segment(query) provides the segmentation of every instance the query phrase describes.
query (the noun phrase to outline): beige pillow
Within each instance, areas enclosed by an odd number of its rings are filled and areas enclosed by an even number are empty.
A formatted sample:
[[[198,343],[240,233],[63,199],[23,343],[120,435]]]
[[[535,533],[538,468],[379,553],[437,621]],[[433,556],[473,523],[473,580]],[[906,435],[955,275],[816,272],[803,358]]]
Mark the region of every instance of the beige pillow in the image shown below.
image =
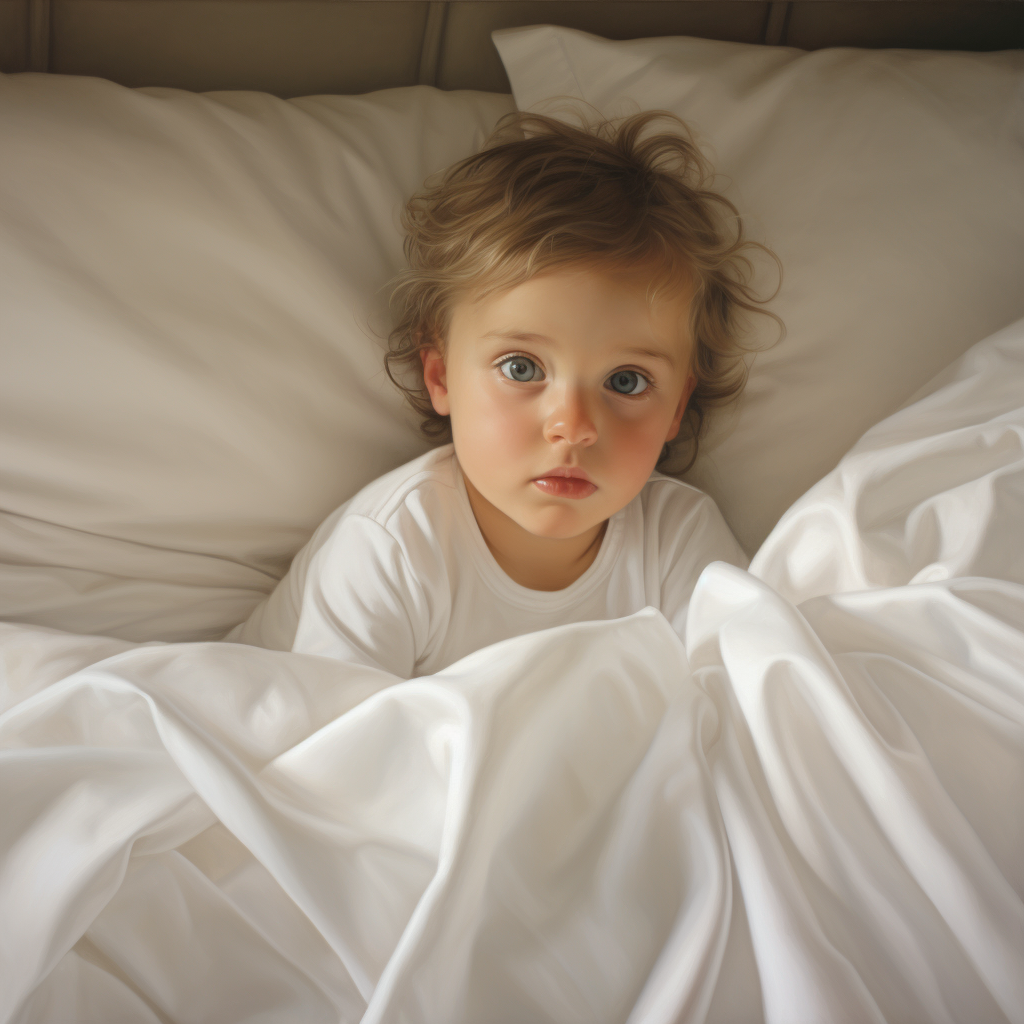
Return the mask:
[[[195,93],[166,89],[132,90],[95,78],[25,74],[0,77],[0,345],[0,618],[133,640],[219,638],[266,594],[323,517],[368,481],[425,450],[398,392],[384,375],[377,329],[388,330],[381,286],[404,265],[398,209],[427,175],[476,150],[512,100],[504,95],[413,87],[354,96],[324,96],[284,101],[263,93]]]
[[[813,52],[679,37],[611,41],[568,28],[537,26],[493,33],[520,108],[556,112],[549,97],[583,98],[608,116],[646,109],[669,109],[693,126],[721,175],[721,184],[745,217],[749,236],[772,245],[784,264],[783,287],[771,307],[787,324],[784,342],[756,355],[746,391],[732,410],[715,416],[700,460],[686,479],[713,495],[747,552],[752,555],[790,503],[826,473],[860,436],[971,345],[1024,314],[1024,52],[977,53],[836,49]],[[767,344],[775,335],[774,325],[762,317],[756,333]],[[764,292],[775,285],[770,266],[759,265]]]

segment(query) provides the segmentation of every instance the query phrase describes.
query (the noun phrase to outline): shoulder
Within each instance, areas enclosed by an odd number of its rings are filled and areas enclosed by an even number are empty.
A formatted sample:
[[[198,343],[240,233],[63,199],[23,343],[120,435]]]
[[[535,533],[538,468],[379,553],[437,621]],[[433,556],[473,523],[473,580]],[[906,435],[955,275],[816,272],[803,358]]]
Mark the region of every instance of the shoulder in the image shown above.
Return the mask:
[[[676,478],[654,471],[639,495],[646,519],[692,514],[700,510],[711,510],[720,515],[713,499],[705,492],[694,486]]]
[[[457,468],[453,460],[453,447],[449,444],[430,451],[368,484],[323,524],[312,548],[319,548],[318,573],[361,577],[364,587],[373,579],[405,579],[409,588],[444,579],[448,551],[457,533]]]
[[[403,521],[405,511],[428,509],[435,514],[453,502],[457,493],[457,481],[453,445],[449,444],[432,450],[384,475],[363,488],[344,507],[343,516],[357,516],[375,523],[389,532]],[[422,518],[414,514],[413,519]]]
[[[745,568],[748,560],[713,498],[704,491],[679,479],[655,472],[642,490],[639,497],[642,505],[645,535],[656,544],[663,560],[679,557],[686,548],[692,554],[696,551],[703,551],[712,559],[720,559]]]

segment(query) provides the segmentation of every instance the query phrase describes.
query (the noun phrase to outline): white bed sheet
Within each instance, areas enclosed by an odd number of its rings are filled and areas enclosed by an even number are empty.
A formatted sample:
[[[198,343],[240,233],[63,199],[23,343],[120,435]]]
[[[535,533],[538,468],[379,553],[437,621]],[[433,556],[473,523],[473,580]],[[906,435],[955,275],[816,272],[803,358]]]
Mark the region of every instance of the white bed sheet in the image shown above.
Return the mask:
[[[0,786],[6,810],[0,822],[0,1021],[91,1021],[660,1022],[1024,1022],[1024,572],[1024,320],[975,347],[933,385],[932,393],[870,431],[839,466],[787,513],[746,572],[714,562],[699,580],[682,640],[653,608],[624,619],[560,627],[483,649],[437,675],[407,682],[323,659],[220,643],[138,645],[8,624],[0,626]]]

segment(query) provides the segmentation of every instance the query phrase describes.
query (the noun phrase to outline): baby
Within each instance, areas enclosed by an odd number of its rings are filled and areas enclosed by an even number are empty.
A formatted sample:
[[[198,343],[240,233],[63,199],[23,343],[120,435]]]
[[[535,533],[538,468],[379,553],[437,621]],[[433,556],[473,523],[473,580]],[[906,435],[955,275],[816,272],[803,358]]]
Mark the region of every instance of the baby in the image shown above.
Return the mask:
[[[445,443],[367,486],[323,523],[268,601],[226,639],[277,649],[303,651],[383,669],[404,679],[437,672],[470,653],[500,640],[565,623],[621,617],[653,605],[682,635],[691,592],[702,569],[717,559],[745,568],[749,563],[710,496],[655,469],[671,459],[674,439],[690,443],[692,464],[706,409],[739,393],[746,373],[734,335],[738,313],[759,308],[743,273],[749,268],[735,207],[706,186],[711,172],[680,121],[669,114],[649,111],[620,120],[576,127],[541,115],[514,113],[503,118],[482,151],[449,168],[436,184],[410,199],[403,216],[409,267],[394,289],[402,308],[386,360],[388,372],[423,418],[425,435]],[[643,136],[650,120],[675,119],[680,130]],[[722,212],[731,214],[731,232],[719,225]]]

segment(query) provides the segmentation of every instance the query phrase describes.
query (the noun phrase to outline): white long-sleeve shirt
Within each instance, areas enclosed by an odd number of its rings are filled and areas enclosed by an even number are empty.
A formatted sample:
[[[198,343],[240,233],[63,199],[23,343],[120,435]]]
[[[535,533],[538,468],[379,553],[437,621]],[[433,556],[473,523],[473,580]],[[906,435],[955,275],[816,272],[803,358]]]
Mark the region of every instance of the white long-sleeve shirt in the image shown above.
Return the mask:
[[[510,637],[567,623],[623,617],[650,605],[660,610],[682,637],[689,599],[702,569],[716,559],[746,568],[749,562],[711,498],[693,486],[656,472],[630,504],[611,516],[596,559],[572,585],[557,591],[537,591],[513,582],[493,557],[475,519],[452,444],[431,451],[369,484],[321,525],[269,599],[225,639],[275,649],[318,654],[383,669],[403,678],[432,674],[476,650]]]

